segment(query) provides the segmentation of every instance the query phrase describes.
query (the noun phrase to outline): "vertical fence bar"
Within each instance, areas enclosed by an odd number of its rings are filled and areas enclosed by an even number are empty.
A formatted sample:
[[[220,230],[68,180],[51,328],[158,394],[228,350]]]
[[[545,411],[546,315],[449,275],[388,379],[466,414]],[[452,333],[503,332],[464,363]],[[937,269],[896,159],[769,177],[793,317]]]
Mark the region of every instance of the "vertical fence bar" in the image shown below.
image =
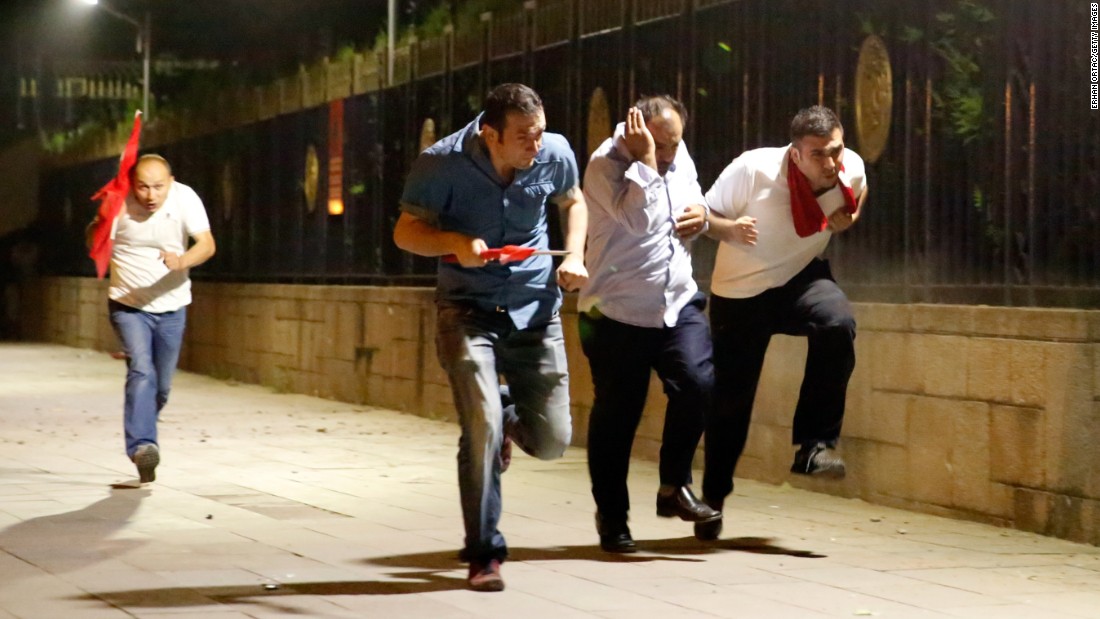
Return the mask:
[[[1028,139],[1027,162],[1027,236],[1028,240],[1027,251],[1028,304],[1034,306],[1036,302],[1036,284],[1035,269],[1036,235],[1035,161],[1036,139],[1036,90],[1034,80],[1029,83],[1028,98]]]
[[[1012,186],[1011,182],[1012,172],[1011,168],[1012,116],[1013,93],[1010,73],[1006,78],[1004,93],[1004,108],[1005,112],[1003,141],[1005,145],[1003,166],[1004,180],[1004,224],[1003,263],[1003,300],[1005,305],[1012,305],[1012,257],[1014,253],[1012,249]]]
[[[923,204],[924,280],[925,295],[923,300],[927,302],[933,300],[933,252],[931,222],[932,222],[931,187],[932,137],[931,133],[932,121],[933,94],[931,77],[925,77],[924,100],[923,131],[924,138]]]

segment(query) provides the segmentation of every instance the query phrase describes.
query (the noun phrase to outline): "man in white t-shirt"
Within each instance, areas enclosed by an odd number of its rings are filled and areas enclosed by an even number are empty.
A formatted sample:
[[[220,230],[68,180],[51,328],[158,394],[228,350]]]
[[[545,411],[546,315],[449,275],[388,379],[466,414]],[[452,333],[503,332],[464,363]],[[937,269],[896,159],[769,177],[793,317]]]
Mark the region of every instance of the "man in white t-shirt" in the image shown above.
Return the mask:
[[[167,401],[182,342],[186,321],[186,306],[192,301],[189,268],[202,264],[215,254],[215,243],[203,202],[191,188],[174,180],[169,163],[157,154],[140,157],[131,172],[131,192],[113,224],[108,308],[111,322],[122,344],[128,366],[125,390],[124,421],[126,452],[137,467],[141,483],[153,482],[160,459],[156,428],[159,413]],[[91,247],[91,234],[96,222],[89,226],[88,242]]]
[[[706,427],[706,455],[703,488],[704,500],[720,512],[726,496],[732,491],[734,470],[745,445],[758,381],[770,338],[775,333],[808,337],[808,354],[802,386],[793,421],[793,444],[798,446],[791,472],[836,479],[845,476],[845,464],[835,450],[842,423],[848,381],[854,367],[855,323],[849,301],[834,280],[827,261],[820,257],[832,235],[848,229],[858,218],[868,193],[863,160],[844,146],[843,127],[830,109],[815,105],[800,111],[791,122],[791,145],[746,151],[726,168],[705,196],[712,215],[708,235],[721,241],[711,282],[712,300],[710,316],[714,345],[715,407]],[[721,531],[721,521],[696,525],[697,538],[714,540]]]

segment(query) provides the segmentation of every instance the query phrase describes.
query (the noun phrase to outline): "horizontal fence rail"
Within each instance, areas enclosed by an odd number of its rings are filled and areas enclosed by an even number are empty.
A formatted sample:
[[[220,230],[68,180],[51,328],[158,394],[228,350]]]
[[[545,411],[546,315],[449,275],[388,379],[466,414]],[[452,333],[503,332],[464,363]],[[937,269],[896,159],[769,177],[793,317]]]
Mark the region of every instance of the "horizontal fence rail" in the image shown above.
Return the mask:
[[[263,87],[221,93],[205,110],[160,115],[144,136],[143,147],[167,156],[181,181],[194,187],[206,202],[219,248],[218,256],[194,275],[225,281],[431,284],[435,262],[398,251],[390,239],[405,174],[420,149],[471,121],[490,86],[507,80],[529,83],[543,96],[549,129],[569,137],[581,164],[639,94],[668,92],[684,100],[691,114],[685,135],[705,189],[734,157],[748,148],[785,145],[790,117],[800,108],[817,102],[838,110],[848,145],[866,158],[871,196],[858,226],[834,239],[827,253],[838,277],[856,300],[1094,307],[1100,299],[1100,114],[1089,107],[1089,3],[997,0],[852,1],[841,8],[813,0],[540,0],[520,4],[508,14],[484,14],[477,25],[397,47],[390,83],[385,53],[326,60]],[[120,125],[55,158],[42,179],[42,227],[53,235],[43,256],[50,273],[90,274],[93,268],[82,252],[83,227],[96,208],[87,197],[113,175],[128,128]],[[716,247],[704,239],[695,250],[697,278],[706,284]],[[883,60],[860,64],[871,36],[881,43]],[[336,117],[341,140],[331,138]]]

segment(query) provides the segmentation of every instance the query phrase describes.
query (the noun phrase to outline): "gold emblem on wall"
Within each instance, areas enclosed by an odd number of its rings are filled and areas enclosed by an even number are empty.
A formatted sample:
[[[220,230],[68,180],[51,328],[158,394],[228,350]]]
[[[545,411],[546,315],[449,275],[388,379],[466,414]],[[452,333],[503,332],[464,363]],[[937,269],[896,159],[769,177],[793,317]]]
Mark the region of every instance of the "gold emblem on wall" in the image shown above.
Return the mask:
[[[307,149],[303,184],[303,190],[306,202],[307,211],[311,213],[315,210],[318,192],[319,174],[319,161],[315,146],[311,144]]]
[[[859,153],[865,161],[872,163],[880,157],[885,148],[889,136],[893,100],[892,95],[892,74],[889,57],[885,44],[878,36],[871,35],[865,39],[860,50],[856,72],[855,89],[855,116]]]
[[[435,123],[431,117],[424,120],[420,134],[419,141],[419,151],[423,151],[432,145],[437,141]]]
[[[609,106],[603,88],[597,87],[593,92],[590,99],[587,128],[587,153],[591,154],[598,148],[603,141],[612,136],[612,126]]]

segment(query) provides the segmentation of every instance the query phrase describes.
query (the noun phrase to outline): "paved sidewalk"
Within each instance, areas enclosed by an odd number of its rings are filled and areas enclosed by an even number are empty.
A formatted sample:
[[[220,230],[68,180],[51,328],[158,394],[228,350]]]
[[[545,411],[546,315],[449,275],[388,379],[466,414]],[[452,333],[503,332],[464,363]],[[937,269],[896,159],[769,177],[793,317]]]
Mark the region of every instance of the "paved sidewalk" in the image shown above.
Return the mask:
[[[633,530],[643,552],[625,556],[607,555],[597,548],[583,450],[573,449],[560,461],[543,462],[518,454],[504,480],[505,515],[501,526],[513,550],[504,570],[505,593],[475,593],[464,590],[464,568],[455,557],[462,537],[455,467],[457,427],[399,413],[293,395],[181,373],[161,423],[163,459],[156,484],[138,489],[134,469],[121,450],[122,363],[100,353],[55,346],[0,344],[0,618],[53,619],[189,616],[210,619],[285,617],[604,619],[889,617],[1100,618],[1100,548],[987,526],[918,514],[782,487],[742,481],[729,503],[723,540],[706,546],[693,539],[690,524],[660,519],[652,513],[658,475],[652,462],[635,461],[632,472]]]

